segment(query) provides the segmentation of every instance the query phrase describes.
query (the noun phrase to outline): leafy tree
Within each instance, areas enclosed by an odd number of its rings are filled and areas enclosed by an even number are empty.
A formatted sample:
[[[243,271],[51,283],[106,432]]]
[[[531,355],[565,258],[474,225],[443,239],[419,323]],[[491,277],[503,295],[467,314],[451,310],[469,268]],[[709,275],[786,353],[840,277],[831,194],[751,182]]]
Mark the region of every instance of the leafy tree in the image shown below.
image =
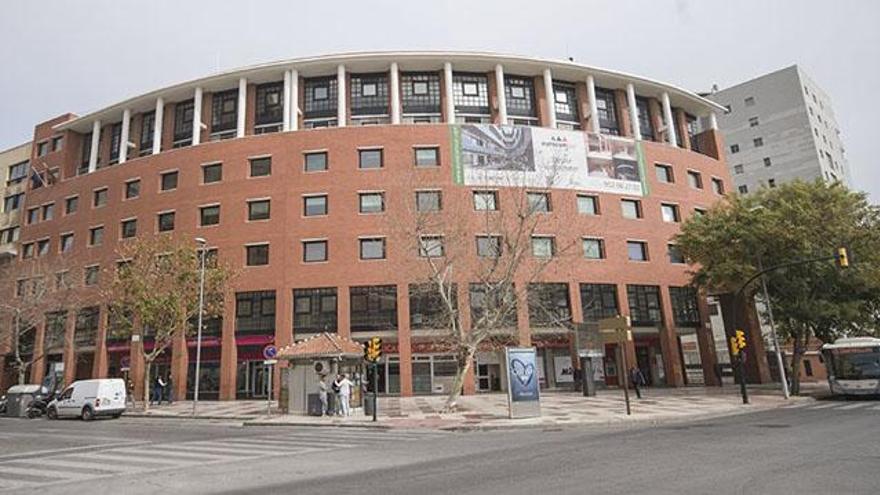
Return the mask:
[[[798,393],[800,364],[808,343],[812,337],[828,342],[845,335],[877,334],[880,313],[880,209],[868,203],[865,194],[850,191],[838,184],[796,181],[777,188],[765,188],[749,196],[730,196],[703,216],[694,217],[684,224],[676,240],[684,255],[697,266],[693,273],[693,282],[713,293],[734,293],[762,267],[768,268],[789,264],[794,261],[833,256],[841,245],[848,247],[852,266],[840,269],[831,259],[781,267],[766,274],[770,300],[780,333],[794,347],[790,373],[793,393]],[[751,302],[761,284],[757,280],[743,290],[743,296]]]
[[[192,244],[178,241],[164,236],[122,245],[118,254],[122,260],[106,279],[110,281],[103,287],[106,301],[125,317],[114,318],[114,337],[129,338],[133,335],[140,335],[142,342],[150,341],[153,345],[150,351],[143,347],[144,370],[144,398],[145,408],[149,406],[150,372],[152,363],[167,350],[176,338],[192,335],[196,329],[192,323],[198,317],[199,307],[200,257],[201,251]],[[232,277],[231,271],[209,256],[206,264],[204,292],[204,318],[222,316],[226,285]]]

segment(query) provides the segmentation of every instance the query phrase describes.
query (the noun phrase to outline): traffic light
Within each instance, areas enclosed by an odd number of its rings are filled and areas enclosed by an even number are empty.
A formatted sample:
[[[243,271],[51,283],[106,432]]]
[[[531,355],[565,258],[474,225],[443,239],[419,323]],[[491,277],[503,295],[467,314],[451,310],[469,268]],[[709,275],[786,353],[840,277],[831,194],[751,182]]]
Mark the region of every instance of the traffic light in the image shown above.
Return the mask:
[[[739,353],[739,348],[735,337],[730,337],[730,344],[731,352],[733,356],[737,356]]]
[[[736,330],[735,334],[737,346],[739,350],[745,349],[746,345],[745,334],[743,330]]]
[[[847,247],[838,247],[836,255],[836,260],[839,267],[844,268],[849,267],[849,255]]]
[[[373,337],[365,343],[364,348],[364,359],[369,362],[376,362],[380,359],[382,352],[382,339],[377,337]]]

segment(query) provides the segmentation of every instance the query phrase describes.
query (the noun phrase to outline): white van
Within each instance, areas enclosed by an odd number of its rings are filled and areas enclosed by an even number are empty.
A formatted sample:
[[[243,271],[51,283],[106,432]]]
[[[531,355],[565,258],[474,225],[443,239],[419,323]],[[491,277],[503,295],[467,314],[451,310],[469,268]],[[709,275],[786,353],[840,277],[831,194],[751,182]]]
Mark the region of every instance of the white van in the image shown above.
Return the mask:
[[[56,419],[62,417],[79,417],[85,420],[91,420],[98,416],[110,416],[117,418],[126,410],[126,390],[124,380],[117,378],[112,379],[97,379],[77,381],[68,386],[57,398],[50,402],[47,408],[47,416],[51,419]]]

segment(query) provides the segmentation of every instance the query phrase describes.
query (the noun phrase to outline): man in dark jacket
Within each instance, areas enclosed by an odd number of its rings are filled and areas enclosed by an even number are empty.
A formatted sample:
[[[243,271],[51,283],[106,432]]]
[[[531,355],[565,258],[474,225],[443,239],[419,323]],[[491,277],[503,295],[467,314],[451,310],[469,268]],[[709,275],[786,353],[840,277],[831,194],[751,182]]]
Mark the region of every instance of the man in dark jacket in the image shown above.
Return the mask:
[[[646,380],[644,375],[641,370],[637,367],[632,367],[630,370],[630,379],[638,399],[641,399],[641,388],[646,384]]]

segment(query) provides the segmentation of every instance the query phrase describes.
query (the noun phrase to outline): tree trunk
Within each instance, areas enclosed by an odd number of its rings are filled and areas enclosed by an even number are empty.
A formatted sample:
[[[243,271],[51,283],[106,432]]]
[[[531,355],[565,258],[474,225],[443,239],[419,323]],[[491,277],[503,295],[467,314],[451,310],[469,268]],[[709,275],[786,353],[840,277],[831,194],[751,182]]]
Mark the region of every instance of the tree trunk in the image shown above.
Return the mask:
[[[790,391],[791,395],[799,395],[800,376],[799,375],[802,359],[804,352],[805,342],[809,337],[805,335],[795,335],[793,341],[793,351],[790,375]],[[800,334],[806,333],[802,331]]]
[[[18,384],[20,385],[24,385],[25,383],[27,367],[22,364],[24,363],[19,363],[18,368]]]
[[[447,413],[455,412],[457,408],[457,402],[462,392],[465,378],[472,364],[476,350],[476,346],[468,346],[464,352],[460,352],[457,372],[442,412]]]
[[[145,359],[144,362],[144,411],[148,411],[150,403],[150,381],[151,360]]]

